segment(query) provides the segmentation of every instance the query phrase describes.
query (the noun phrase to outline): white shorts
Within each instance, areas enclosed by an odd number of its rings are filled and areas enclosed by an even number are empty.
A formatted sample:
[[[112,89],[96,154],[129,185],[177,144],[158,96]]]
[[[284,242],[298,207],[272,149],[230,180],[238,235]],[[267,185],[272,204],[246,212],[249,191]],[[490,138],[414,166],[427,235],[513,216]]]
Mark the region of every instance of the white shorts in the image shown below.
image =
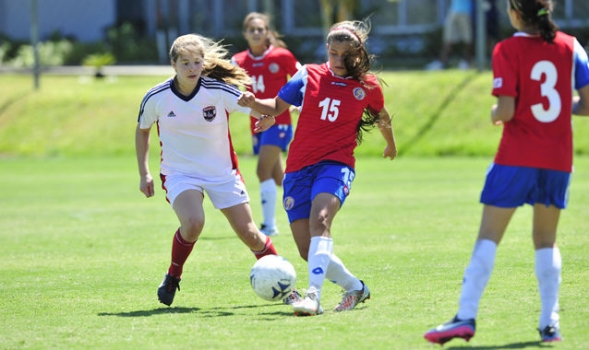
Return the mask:
[[[232,175],[220,181],[216,178],[214,182],[181,174],[165,175],[161,175],[162,183],[162,187],[166,192],[166,198],[172,206],[178,195],[187,190],[195,190],[208,195],[212,203],[216,209],[225,209],[240,204],[249,202],[250,199],[241,175],[237,170]]]
[[[447,43],[461,43],[461,42],[469,44],[472,42],[472,25],[470,16],[467,14],[450,12],[447,17],[444,24],[444,42]]]

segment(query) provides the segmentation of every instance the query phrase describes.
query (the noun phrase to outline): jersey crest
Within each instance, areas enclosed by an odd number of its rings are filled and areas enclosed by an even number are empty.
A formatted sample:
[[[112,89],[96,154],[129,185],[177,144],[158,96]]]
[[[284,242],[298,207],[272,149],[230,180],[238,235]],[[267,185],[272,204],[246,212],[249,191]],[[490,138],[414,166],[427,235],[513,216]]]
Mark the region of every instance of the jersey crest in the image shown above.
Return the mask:
[[[366,97],[366,93],[363,88],[358,87],[353,90],[353,94],[356,99],[360,101],[362,100]]]
[[[214,106],[208,106],[204,108],[203,109],[203,116],[206,121],[210,122],[214,120],[216,116],[216,107]]]

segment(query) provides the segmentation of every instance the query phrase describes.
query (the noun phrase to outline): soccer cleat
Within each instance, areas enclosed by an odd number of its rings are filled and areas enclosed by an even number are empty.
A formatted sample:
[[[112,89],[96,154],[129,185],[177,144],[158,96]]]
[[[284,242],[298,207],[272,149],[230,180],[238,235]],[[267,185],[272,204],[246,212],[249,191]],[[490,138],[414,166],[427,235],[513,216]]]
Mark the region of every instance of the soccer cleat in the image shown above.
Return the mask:
[[[176,290],[180,290],[179,284],[181,279],[172,276],[168,274],[166,274],[161,284],[158,289],[158,298],[160,302],[168,306],[172,304],[176,291]]]
[[[283,298],[283,303],[286,305],[291,305],[302,300],[301,295],[295,288],[284,300]]]
[[[424,334],[424,338],[430,342],[442,345],[454,338],[461,338],[467,341],[467,342],[475,335],[476,323],[475,319],[459,320],[456,316],[452,320],[435,328],[430,330]]]
[[[305,298],[293,304],[293,311],[296,316],[313,316],[322,314],[323,310],[317,298],[317,294],[313,293],[308,293]]]
[[[259,230],[265,235],[268,236],[275,236],[279,234],[277,227],[269,227],[263,224],[262,224]]]
[[[369,288],[365,285],[363,281],[359,281],[362,283],[363,287],[361,290],[357,290],[344,293],[342,300],[335,308],[334,311],[337,312],[346,311],[354,309],[359,303],[364,303],[366,299],[370,299],[370,292]]]
[[[556,327],[548,325],[543,330],[539,329],[538,330],[541,338],[541,342],[557,342],[561,341],[561,338],[560,333],[558,327]]]

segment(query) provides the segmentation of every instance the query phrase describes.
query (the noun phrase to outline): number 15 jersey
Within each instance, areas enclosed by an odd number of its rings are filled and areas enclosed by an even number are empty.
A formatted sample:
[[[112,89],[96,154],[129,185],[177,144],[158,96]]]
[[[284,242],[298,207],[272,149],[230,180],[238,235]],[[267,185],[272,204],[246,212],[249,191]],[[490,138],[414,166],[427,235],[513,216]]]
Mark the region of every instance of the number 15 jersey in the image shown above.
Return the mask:
[[[531,167],[571,172],[573,153],[572,124],[571,126],[573,89],[579,89],[589,84],[589,70],[586,52],[575,38],[558,31],[553,43],[547,43],[540,37],[519,33],[501,42],[495,47],[492,60],[494,77],[492,95],[497,96],[510,96],[516,99],[514,118],[504,124],[503,134],[495,160],[496,164]]]
[[[384,107],[384,100],[382,90],[375,77],[371,75],[367,76],[366,81],[362,82],[354,79],[335,76],[329,68],[328,63],[318,65],[312,64],[304,65],[280,91],[278,96],[289,104],[301,107],[294,137],[287,156],[285,172],[293,172],[322,161],[333,161],[340,162],[354,168],[355,164],[354,150],[357,145],[356,138],[359,124],[362,118],[364,109],[368,108],[373,113],[379,113]]]

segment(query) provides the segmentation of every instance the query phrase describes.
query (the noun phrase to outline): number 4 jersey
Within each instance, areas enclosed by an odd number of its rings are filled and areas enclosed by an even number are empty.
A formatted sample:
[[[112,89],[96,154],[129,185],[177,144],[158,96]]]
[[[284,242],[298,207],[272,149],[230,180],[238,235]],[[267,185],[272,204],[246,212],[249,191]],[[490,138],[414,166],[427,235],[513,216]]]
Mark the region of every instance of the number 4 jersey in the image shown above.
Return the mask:
[[[302,106],[298,120],[294,137],[289,150],[286,165],[286,172],[292,172],[322,161],[335,161],[343,163],[353,168],[355,164],[354,150],[357,145],[356,138],[359,124],[363,115],[364,109],[368,108],[373,113],[379,113],[384,107],[384,102],[382,90],[375,77],[371,75],[367,76],[366,81],[362,82],[351,78],[343,78],[334,75],[327,63],[321,65],[309,64],[303,66],[279,92],[279,97],[291,105]]]
[[[247,50],[235,54],[232,58],[232,62],[246,70],[251,79],[251,85],[247,90],[253,92],[257,98],[265,99],[270,98],[274,98],[282,86],[287,82],[289,77],[293,76],[301,66],[291,52],[284,48],[271,46],[260,56],[254,56]],[[288,110],[276,117],[276,125],[283,124],[291,125],[291,116]]]
[[[553,43],[548,43],[537,35],[533,36],[522,33],[518,33],[496,45],[493,54],[492,63],[494,77],[492,95],[497,96],[512,96],[516,102],[514,118],[504,124],[503,134],[495,160],[496,164],[531,167],[571,172],[573,155],[572,124],[571,126],[573,89],[579,89],[589,84],[589,71],[587,53],[575,38],[558,31]]]

